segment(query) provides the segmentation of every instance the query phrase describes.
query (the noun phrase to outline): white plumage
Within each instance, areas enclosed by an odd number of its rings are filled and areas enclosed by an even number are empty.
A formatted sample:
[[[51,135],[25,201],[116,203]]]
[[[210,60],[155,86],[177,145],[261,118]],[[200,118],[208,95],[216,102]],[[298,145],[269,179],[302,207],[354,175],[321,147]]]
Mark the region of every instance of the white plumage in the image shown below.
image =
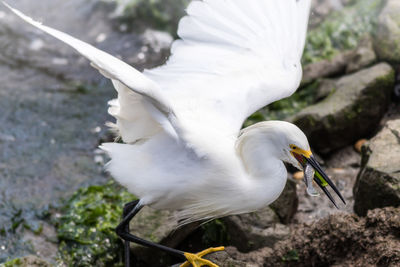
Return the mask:
[[[291,95],[300,84],[302,73],[300,60],[304,46],[311,0],[205,0],[192,2],[187,9],[188,15],[180,21],[178,33],[180,39],[173,43],[171,56],[165,65],[142,73],[114,57],[66,34],[35,22],[18,11],[13,9],[15,13],[31,24],[71,46],[88,59],[105,76],[111,79],[118,94],[118,99],[110,101],[109,113],[117,119],[113,126],[126,144],[107,143],[100,146],[112,157],[107,167],[115,179],[140,198],[142,203],[162,209],[175,209],[180,211],[180,216],[185,222],[253,211],[273,202],[283,190],[287,173],[282,160],[297,164],[288,147],[293,144],[305,150],[310,150],[306,137],[296,126],[283,122],[266,122],[246,129],[239,135],[243,123],[248,116],[269,103]]]

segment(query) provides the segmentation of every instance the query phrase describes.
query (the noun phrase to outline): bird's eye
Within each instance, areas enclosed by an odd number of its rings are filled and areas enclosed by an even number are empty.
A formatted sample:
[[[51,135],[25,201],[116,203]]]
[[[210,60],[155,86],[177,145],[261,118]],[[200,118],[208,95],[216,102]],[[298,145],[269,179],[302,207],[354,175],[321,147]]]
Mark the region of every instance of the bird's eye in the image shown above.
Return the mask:
[[[298,149],[297,148],[296,146],[292,145],[291,144],[291,148],[294,150]]]

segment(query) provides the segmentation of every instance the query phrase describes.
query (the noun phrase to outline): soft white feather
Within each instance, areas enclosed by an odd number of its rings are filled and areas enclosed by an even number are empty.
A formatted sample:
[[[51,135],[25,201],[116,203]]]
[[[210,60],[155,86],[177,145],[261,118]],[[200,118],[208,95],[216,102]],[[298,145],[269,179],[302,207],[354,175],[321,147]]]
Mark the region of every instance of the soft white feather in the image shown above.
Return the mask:
[[[143,72],[146,76],[158,83],[162,89],[168,91],[177,121],[173,123],[180,137],[201,156],[214,153],[213,146],[207,140],[211,138],[220,142],[230,142],[227,146],[232,145],[232,141],[237,135],[245,119],[255,111],[272,102],[291,95],[297,88],[300,82],[302,73],[300,59],[304,45],[310,4],[311,0],[254,0],[250,1],[240,0],[206,0],[192,2],[187,9],[188,15],[180,21],[178,35],[182,38],[173,44],[171,57],[166,65]]]
[[[273,141],[284,139],[285,146],[293,131],[304,142],[305,136],[298,133],[298,129],[285,125],[282,133],[275,130],[283,125],[271,122],[261,131],[254,127],[237,139],[244,120],[251,114],[263,106],[292,94],[300,83],[302,73],[300,60],[305,40],[310,0],[206,0],[194,2],[187,8],[188,15],[180,21],[178,33],[181,39],[174,42],[171,56],[166,65],[141,73],[114,57],[66,34],[37,23],[13,8],[15,13],[29,23],[68,44],[90,60],[101,73],[112,80],[119,98],[110,102],[110,114],[118,118],[115,126],[125,142],[131,144],[103,144],[102,148],[109,153],[112,159],[107,167],[114,177],[130,191],[142,199],[142,203],[152,205],[157,208],[180,209],[180,217],[190,221],[246,212],[257,209],[274,201],[282,191],[286,180],[286,171],[281,160],[287,160],[287,154],[279,154],[283,149]]]

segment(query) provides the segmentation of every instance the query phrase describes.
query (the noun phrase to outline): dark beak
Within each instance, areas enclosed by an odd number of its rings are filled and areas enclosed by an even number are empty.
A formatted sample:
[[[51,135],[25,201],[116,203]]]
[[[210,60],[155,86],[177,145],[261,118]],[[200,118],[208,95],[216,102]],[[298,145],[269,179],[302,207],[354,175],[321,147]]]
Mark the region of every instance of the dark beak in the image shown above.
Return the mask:
[[[318,185],[324,192],[335,206],[337,209],[338,207],[332,196],[326,187],[329,185],[336,193],[345,205],[346,203],[343,197],[333,182],[331,181],[327,175],[322,169],[318,162],[317,162],[313,156],[311,156],[308,158],[304,157],[310,165],[314,168],[315,172],[314,180]]]

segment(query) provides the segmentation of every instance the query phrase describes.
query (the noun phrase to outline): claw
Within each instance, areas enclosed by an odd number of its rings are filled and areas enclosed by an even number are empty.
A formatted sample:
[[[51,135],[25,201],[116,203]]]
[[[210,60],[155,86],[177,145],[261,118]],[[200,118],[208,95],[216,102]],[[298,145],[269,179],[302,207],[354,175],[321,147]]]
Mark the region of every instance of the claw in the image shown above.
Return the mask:
[[[187,261],[183,263],[180,267],[188,267],[191,265],[194,267],[208,266],[211,267],[220,267],[208,260],[201,258],[204,256],[210,253],[221,251],[225,249],[222,245],[222,247],[213,248],[209,248],[205,250],[195,254],[189,253],[184,253],[185,257],[186,257]]]

